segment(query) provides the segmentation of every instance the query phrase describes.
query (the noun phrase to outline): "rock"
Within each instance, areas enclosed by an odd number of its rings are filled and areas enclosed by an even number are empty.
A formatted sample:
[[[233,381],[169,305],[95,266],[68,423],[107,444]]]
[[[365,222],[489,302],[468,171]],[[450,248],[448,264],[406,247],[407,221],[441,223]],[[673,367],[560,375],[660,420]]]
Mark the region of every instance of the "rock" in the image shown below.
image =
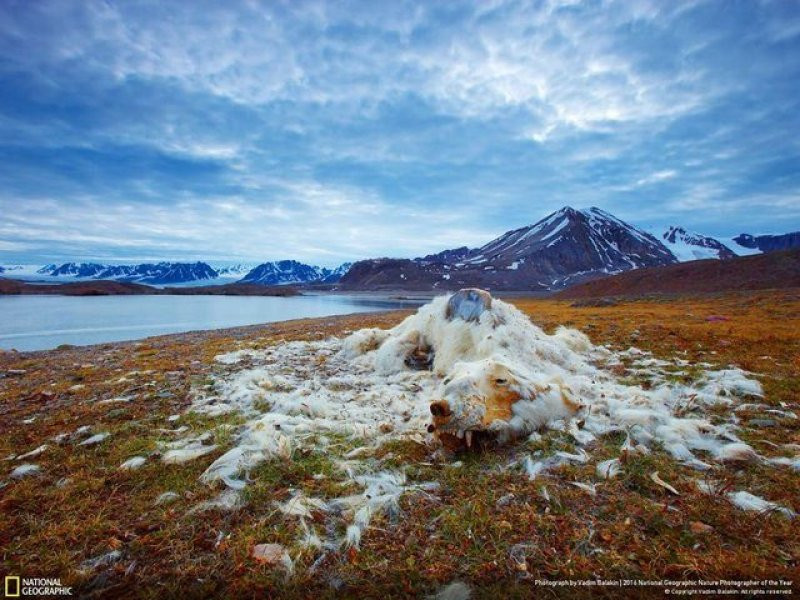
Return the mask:
[[[692,533],[697,534],[705,534],[714,531],[713,527],[704,523],[697,521],[692,521],[690,524],[690,529]]]
[[[515,494],[509,493],[499,498],[496,502],[496,507],[502,507],[511,504],[515,497]]]
[[[259,562],[270,565],[275,565],[283,562],[283,557],[287,550],[281,544],[258,544],[253,547],[251,554],[252,557]]]
[[[768,419],[764,418],[763,419],[758,418],[748,421],[748,426],[755,427],[772,427],[776,426],[776,421],[772,419]]]

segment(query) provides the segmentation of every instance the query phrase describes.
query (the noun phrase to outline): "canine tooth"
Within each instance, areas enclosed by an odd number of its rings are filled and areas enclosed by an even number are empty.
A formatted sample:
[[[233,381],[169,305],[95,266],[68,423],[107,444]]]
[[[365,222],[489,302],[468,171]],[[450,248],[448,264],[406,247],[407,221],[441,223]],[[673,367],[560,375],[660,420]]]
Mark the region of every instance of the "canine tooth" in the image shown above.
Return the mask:
[[[466,431],[466,444],[468,448],[471,447],[472,441],[472,434],[474,433],[470,430],[471,431]]]
[[[458,438],[461,439],[464,437],[464,430],[458,430],[457,435]]]

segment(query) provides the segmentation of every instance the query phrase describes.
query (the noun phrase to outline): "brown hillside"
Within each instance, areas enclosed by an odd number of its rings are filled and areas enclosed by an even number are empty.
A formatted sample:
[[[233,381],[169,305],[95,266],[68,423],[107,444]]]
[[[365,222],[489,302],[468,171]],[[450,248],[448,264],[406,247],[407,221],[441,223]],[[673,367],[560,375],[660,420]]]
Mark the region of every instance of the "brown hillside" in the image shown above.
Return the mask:
[[[561,298],[576,298],[606,296],[637,296],[647,294],[707,293],[734,290],[749,290],[800,287],[800,248],[786,251],[743,257],[727,260],[700,260],[659,267],[639,269],[572,286],[555,296]]]

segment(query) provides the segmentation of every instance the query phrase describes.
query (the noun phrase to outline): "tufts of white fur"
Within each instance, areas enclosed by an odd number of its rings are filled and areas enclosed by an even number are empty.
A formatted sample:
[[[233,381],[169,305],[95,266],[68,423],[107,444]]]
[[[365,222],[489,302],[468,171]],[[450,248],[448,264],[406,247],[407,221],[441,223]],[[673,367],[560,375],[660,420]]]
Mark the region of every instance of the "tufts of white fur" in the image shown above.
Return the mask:
[[[427,597],[432,600],[469,600],[472,594],[470,587],[464,583],[459,581],[455,581],[447,585],[434,595]]]
[[[144,465],[147,459],[141,456],[135,456],[122,463],[119,467],[120,470],[134,470],[139,468]]]
[[[39,474],[41,471],[41,466],[34,464],[22,464],[17,467],[10,473],[10,477],[14,479],[20,479],[29,476]]]
[[[169,464],[182,464],[210,453],[216,449],[216,445],[205,445],[204,442],[210,439],[211,435],[209,432],[201,436],[193,438],[186,438],[163,444],[161,445],[167,449],[162,455],[162,462]]]
[[[242,501],[239,490],[226,489],[215,497],[207,501],[202,502],[191,509],[190,514],[200,512],[211,510],[217,510],[225,512],[235,511],[242,506]]]
[[[731,492],[727,494],[728,499],[736,506],[743,510],[763,513],[775,511],[781,513],[790,518],[797,516],[795,512],[774,502],[769,501],[745,491],[739,491],[737,492]]]
[[[597,484],[592,483],[576,482],[571,482],[571,486],[572,485],[576,487],[585,491],[592,496],[596,496],[597,492]]]
[[[247,473],[264,460],[289,460],[297,448],[327,449],[328,439],[341,435],[358,441],[365,448],[350,457],[355,462],[389,439],[404,438],[427,442],[431,401],[446,399],[452,408],[458,434],[481,423],[485,410],[480,400],[493,386],[488,376],[499,367],[507,370],[521,399],[513,404],[509,421],[495,420],[488,428],[502,438],[531,434],[544,427],[568,432],[580,445],[590,447],[596,437],[615,431],[625,431],[628,437],[622,451],[647,453],[653,444],[661,444],[678,460],[700,471],[712,468],[693,454],[702,451],[721,461],[757,454],[734,435],[735,420],[717,425],[702,417],[706,405],[735,403],[762,394],[760,384],[739,369],[708,370],[692,385],[670,383],[660,368],[685,361],[668,363],[634,348],[617,353],[593,344],[583,333],[562,327],[549,336],[512,305],[497,299],[473,321],[446,317],[447,297],[438,297],[390,330],[362,329],[343,339],[283,343],[261,350],[240,350],[216,358],[232,369],[216,379],[212,388],[194,389],[192,410],[212,416],[236,411],[249,419],[235,435],[235,444],[206,470],[202,477],[206,483],[223,482],[236,491],[247,485]],[[569,456],[560,455],[536,460],[528,456],[522,464],[531,479],[565,462],[588,461],[585,452]],[[623,360],[652,383],[649,389],[621,383],[609,368]],[[414,370],[406,364],[408,354],[419,347],[433,350],[432,370]],[[213,447],[200,443],[169,449],[165,455],[176,461],[210,452]],[[563,399],[582,404],[579,428]],[[388,499],[384,507],[371,502],[371,510],[393,507]],[[349,539],[357,545],[354,529]]]
[[[761,457],[749,445],[742,443],[731,443],[715,448],[715,458],[721,462],[731,462],[754,463],[760,461]]]
[[[618,475],[621,470],[621,464],[618,458],[604,460],[596,465],[596,474],[603,479],[611,479]]]
[[[172,491],[168,491],[163,493],[159,495],[155,502],[155,505],[161,505],[170,503],[175,501],[179,499],[180,495]]]
[[[102,432],[92,436],[81,442],[77,445],[84,446],[91,446],[96,445],[102,442],[110,436],[110,434],[106,432]]]
[[[299,545],[303,548],[312,548],[317,549],[322,548],[324,544],[314,530],[308,526],[305,520],[301,518],[300,522],[303,534],[299,540]]]
[[[49,446],[47,444],[43,444],[33,450],[21,455],[16,457],[16,460],[21,460],[35,457],[41,454],[46,451]]]
[[[328,507],[326,503],[320,499],[307,497],[300,492],[285,503],[276,503],[278,509],[284,514],[288,516],[297,516],[303,518],[311,516],[313,510],[319,510],[327,511]]]
[[[788,466],[796,471],[800,471],[800,457],[789,458],[787,457],[775,457],[777,458],[772,458],[767,461],[771,464],[782,466]]]

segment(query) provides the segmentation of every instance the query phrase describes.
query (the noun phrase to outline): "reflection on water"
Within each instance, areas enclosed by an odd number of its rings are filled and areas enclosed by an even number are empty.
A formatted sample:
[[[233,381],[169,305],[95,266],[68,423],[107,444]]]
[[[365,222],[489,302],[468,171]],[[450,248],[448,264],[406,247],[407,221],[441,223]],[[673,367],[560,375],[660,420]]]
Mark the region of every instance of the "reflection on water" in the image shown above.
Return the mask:
[[[62,344],[83,345],[135,339],[171,333],[222,328],[295,319],[416,307],[421,301],[380,297],[319,294],[295,297],[193,296],[110,296],[88,297],[44,296],[0,296],[0,349],[37,350],[54,348]]]

